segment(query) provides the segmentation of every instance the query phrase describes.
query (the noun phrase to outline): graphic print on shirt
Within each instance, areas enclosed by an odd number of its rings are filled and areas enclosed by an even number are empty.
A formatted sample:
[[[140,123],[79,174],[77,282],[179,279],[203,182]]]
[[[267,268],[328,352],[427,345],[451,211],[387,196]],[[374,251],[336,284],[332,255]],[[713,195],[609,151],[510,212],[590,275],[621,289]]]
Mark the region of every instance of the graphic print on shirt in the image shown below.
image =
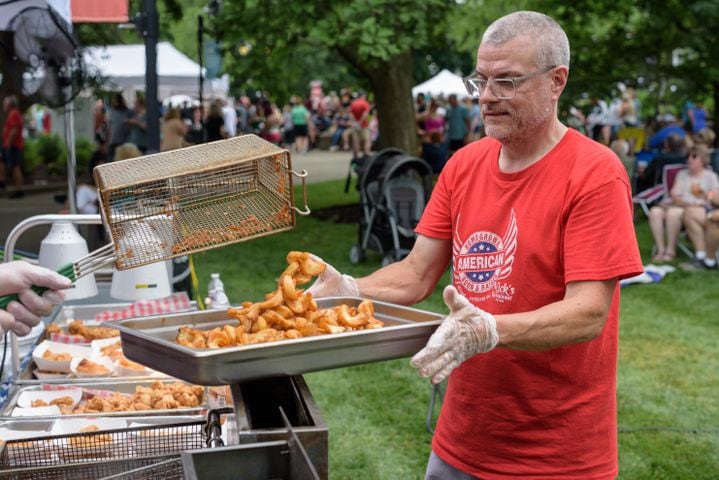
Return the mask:
[[[461,286],[470,301],[477,302],[483,301],[490,297],[499,302],[511,301],[515,290],[512,285],[501,281],[510,275],[514,261],[517,245],[517,224],[515,212],[511,210],[508,225],[502,237],[495,232],[481,231],[473,232],[463,241],[459,236],[459,225],[460,219],[458,214],[453,243],[453,267],[454,285]]]

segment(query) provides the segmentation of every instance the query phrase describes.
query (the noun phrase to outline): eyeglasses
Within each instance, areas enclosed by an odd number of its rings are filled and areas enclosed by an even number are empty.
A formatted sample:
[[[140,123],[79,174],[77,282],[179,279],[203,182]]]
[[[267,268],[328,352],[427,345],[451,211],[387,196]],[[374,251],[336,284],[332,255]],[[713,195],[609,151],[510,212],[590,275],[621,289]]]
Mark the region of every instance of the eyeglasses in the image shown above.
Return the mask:
[[[468,76],[463,78],[463,82],[469,95],[473,97],[480,97],[485,88],[489,86],[491,93],[499,99],[512,99],[516,94],[517,86],[524,82],[538,75],[548,72],[557,67],[553,65],[545,68],[519,77],[509,78],[502,78],[486,79],[478,77],[474,75]]]

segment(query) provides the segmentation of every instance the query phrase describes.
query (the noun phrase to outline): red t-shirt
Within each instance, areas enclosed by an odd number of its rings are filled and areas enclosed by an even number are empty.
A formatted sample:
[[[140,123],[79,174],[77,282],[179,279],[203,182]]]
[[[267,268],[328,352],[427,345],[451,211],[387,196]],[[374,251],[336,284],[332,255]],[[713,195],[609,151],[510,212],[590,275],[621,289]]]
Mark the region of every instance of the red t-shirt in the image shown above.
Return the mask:
[[[349,108],[352,115],[355,120],[359,121],[365,113],[365,112],[369,112],[371,108],[369,104],[364,98],[358,98],[352,101]],[[361,123],[361,128],[367,128],[369,124],[369,119],[367,115]]]
[[[531,311],[563,298],[567,282],[629,277],[643,272],[633,225],[630,187],[623,165],[610,150],[571,129],[549,154],[525,170],[511,174],[498,171],[499,141],[487,137],[458,151],[445,167],[416,231],[425,236],[453,240],[453,283],[473,304],[491,313],[500,314]],[[616,385],[619,291],[617,286],[603,333],[594,340],[544,351],[523,351],[499,348],[466,361],[451,374],[433,442],[433,451],[448,463],[465,472],[488,480],[515,478],[610,479],[617,475]]]
[[[23,129],[23,121],[22,116],[19,110],[14,108],[9,111],[3,127],[2,144],[3,149],[12,146],[22,149],[24,148]],[[16,134],[11,145],[9,140],[10,132],[14,127],[16,130]]]

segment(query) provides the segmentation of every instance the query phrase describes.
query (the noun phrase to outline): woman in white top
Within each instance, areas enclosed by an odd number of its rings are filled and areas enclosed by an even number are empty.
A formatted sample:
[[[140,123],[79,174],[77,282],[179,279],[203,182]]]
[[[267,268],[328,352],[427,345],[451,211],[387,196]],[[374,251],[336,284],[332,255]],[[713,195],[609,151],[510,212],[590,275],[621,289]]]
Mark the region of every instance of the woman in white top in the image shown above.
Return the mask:
[[[671,198],[650,209],[649,221],[656,247],[656,253],[652,260],[656,262],[666,262],[674,260],[678,238],[683,222],[686,226],[688,233],[697,252],[705,252],[703,225],[706,220],[706,212],[705,208],[708,192],[719,188],[719,179],[715,173],[705,168],[709,161],[709,151],[704,145],[696,145],[690,151],[687,168],[680,171],[677,175],[670,193]]]
[[[684,206],[683,222],[689,238],[694,246],[695,258],[698,262],[704,262],[707,257],[706,252],[706,245],[705,228],[707,221],[707,209],[711,208],[710,197],[719,187],[719,178],[716,173],[707,168],[710,161],[710,153],[707,147],[701,145],[697,145],[690,150],[688,161],[688,169],[678,172],[675,184],[679,189],[681,196],[678,201]]]

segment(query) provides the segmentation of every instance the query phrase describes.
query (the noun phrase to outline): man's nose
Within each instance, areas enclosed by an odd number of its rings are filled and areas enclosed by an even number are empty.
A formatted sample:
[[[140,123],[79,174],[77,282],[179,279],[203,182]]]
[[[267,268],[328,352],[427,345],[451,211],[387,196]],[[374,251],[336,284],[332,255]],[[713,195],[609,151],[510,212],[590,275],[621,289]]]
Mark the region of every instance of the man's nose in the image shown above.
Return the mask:
[[[480,92],[479,101],[482,103],[491,103],[496,102],[500,100],[493,91],[492,84],[491,82],[488,82],[485,88]]]

